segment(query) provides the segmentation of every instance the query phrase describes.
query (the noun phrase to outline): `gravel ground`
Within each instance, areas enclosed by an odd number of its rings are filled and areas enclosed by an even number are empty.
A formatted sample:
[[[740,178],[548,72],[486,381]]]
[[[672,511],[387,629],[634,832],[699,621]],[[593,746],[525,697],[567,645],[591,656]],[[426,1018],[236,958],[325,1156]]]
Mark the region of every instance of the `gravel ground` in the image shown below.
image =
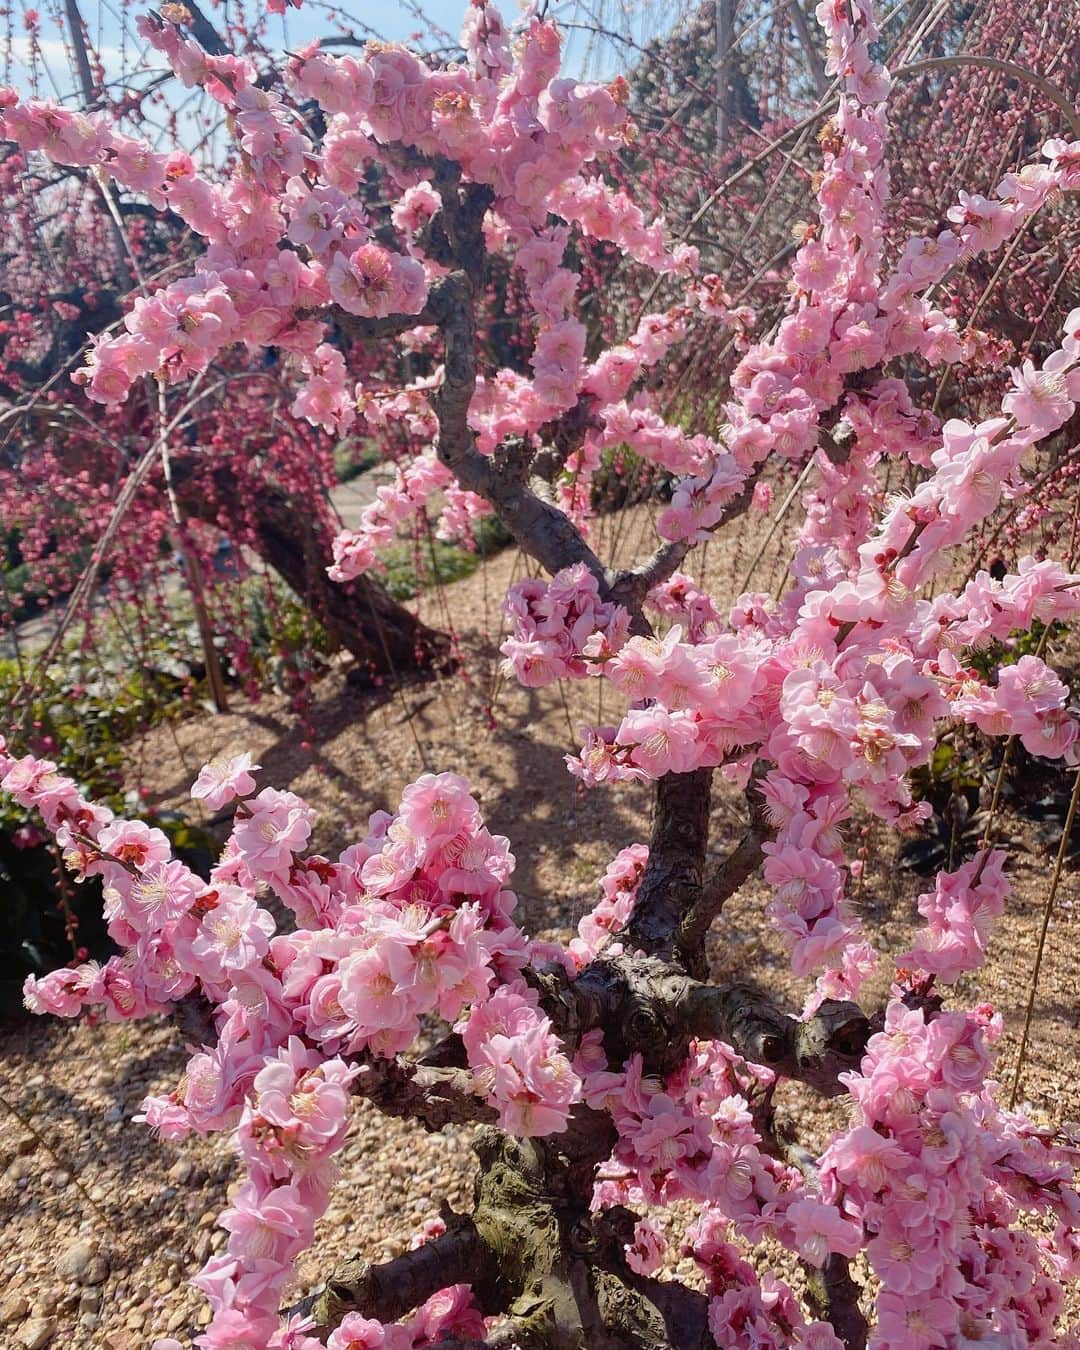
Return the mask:
[[[500,602],[509,578],[523,574],[521,558],[508,550],[464,582],[422,599],[425,617],[457,632],[463,657],[460,675],[375,694],[353,691],[338,668],[319,682],[302,720],[279,697],[153,731],[133,748],[139,783],[156,806],[180,806],[199,765],[221,749],[250,749],[263,766],[261,781],[301,792],[320,812],[313,846],[328,854],[358,837],[371,810],[393,807],[401,787],[426,769],[460,771],[471,780],[492,829],[509,835],[517,858],[516,884],[526,925],[533,933],[566,936],[597,896],[596,882],[615,849],[648,836],[649,793],[635,786],[584,793],[566,775],[562,760],[582,720],[604,720],[596,684],[530,692],[496,679]],[[26,1350],[46,1345],[131,1350],[167,1333],[187,1342],[206,1318],[200,1297],[185,1282],[226,1238],[213,1222],[238,1174],[226,1139],[167,1144],[130,1122],[145,1094],[172,1088],[186,1059],[179,1034],[168,1024],[74,1026],[37,1018],[0,1032],[0,1223],[0,1346]],[[313,1248],[298,1268],[298,1287],[317,1283],[340,1257],[356,1250],[380,1260],[399,1253],[443,1199],[466,1205],[472,1169],[468,1129],[433,1137],[362,1105],[342,1157],[343,1177]],[[1080,1049],[1080,1007],[1075,959],[1080,931],[1075,874],[1068,873],[1051,924],[1023,1081],[1023,1093],[1038,1118],[1080,1120],[1080,1090],[1068,1067]],[[1015,892],[980,980],[961,994],[993,1001],[1007,1018],[998,1077],[1010,1083],[1051,865],[1026,826],[1005,822],[1031,846],[1013,865]],[[797,1008],[803,996],[762,913],[764,888],[752,883],[729,905],[709,947],[717,979],[757,971],[779,1000]],[[915,924],[919,879],[896,868],[894,835],[876,829],[867,840],[867,868],[859,898],[866,925],[887,950],[898,950]],[[723,548],[710,544],[704,570],[713,589],[737,595],[760,537],[749,527]],[[600,552],[642,553],[649,511],[639,508],[597,523]],[[820,1141],[837,1122],[835,1111],[792,1091],[787,1104],[805,1139]],[[739,829],[738,798],[719,790],[712,820],[717,853]],[[754,577],[755,588],[776,590],[782,557],[772,549]],[[318,755],[302,750],[300,740],[312,740]]]

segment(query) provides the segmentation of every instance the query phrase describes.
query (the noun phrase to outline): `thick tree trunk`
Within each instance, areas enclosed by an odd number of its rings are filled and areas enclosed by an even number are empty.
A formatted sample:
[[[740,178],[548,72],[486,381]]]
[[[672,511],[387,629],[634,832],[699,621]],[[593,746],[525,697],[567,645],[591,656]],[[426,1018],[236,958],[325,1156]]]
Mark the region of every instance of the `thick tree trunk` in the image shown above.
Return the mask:
[[[377,580],[363,576],[348,583],[333,582],[327,575],[328,550],[316,518],[276,487],[261,485],[249,510],[252,533],[247,542],[311,610],[332,637],[357,660],[357,676],[366,683],[436,666],[448,657],[449,641],[392,598]],[[236,493],[236,484],[228,470],[216,470],[213,497],[202,491],[197,481],[188,477],[180,490],[185,514],[219,526],[220,503]]]

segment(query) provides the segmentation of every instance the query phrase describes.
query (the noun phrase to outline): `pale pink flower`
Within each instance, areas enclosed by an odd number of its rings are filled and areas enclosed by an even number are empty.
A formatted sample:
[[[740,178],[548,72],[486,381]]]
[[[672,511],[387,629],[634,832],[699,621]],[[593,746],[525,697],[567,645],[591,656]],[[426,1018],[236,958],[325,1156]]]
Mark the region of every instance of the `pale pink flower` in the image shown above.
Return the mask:
[[[254,790],[256,784],[251,772],[261,767],[254,763],[249,751],[237,755],[216,757],[203,766],[191,789],[191,797],[203,800],[211,810],[218,810],[228,802],[239,796],[245,796]]]

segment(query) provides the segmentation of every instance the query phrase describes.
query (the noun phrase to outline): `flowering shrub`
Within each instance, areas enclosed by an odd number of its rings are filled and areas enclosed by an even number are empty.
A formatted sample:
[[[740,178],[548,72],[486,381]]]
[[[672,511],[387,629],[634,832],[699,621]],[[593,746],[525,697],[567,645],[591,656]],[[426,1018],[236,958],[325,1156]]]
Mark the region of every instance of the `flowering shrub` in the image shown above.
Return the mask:
[[[295,412],[338,433],[362,416],[403,420],[416,450],[358,530],[340,536],[328,564],[335,579],[361,575],[386,533],[441,489],[457,521],[492,511],[551,576],[511,589],[506,667],[528,685],[564,678],[605,680],[628,705],[616,726],[590,727],[568,768],[588,787],[623,778],[657,784],[652,840],[621,853],[604,878],[602,899],[568,946],[531,939],[515,924],[510,841],[490,834],[464,780],[426,774],[335,860],[307,853],[314,813],[296,794],[262,785],[246,754],[204,768],[194,792],[219,807],[236,799],[234,829],[207,883],[173,858],[163,834],[92,803],[48,760],[4,755],[3,790],[42,814],[75,877],[101,877],[108,928],[125,955],[27,982],[30,1007],[70,1017],[91,1006],[116,1020],[202,1004],[206,1031],[174,1093],[145,1102],[144,1120],[166,1136],[231,1131],[248,1177],[220,1221],[230,1238],[196,1279],[214,1310],[204,1348],[456,1344],[914,1348],[1077,1344],[1059,1318],[1080,1251],[1076,1142],[1002,1106],[990,1074],[1001,1021],[991,1008],[945,1008],[948,986],[980,965],[1008,895],[1004,851],[984,846],[920,897],[921,926],[894,962],[887,1006],[864,1011],[855,1002],[881,961],[851,906],[845,823],[856,808],[905,831],[927,819],[908,782],[951,720],[1073,764],[1077,732],[1065,685],[1038,654],[982,672],[969,654],[1018,630],[1067,621],[1080,609],[1080,577],[1049,558],[955,584],[949,554],[1027,483],[1028,464],[1070,423],[1080,398],[1080,310],[1070,314],[1051,351],[1021,361],[994,416],[941,423],[898,372],[976,362],[987,341],[930,298],[965,259],[1003,247],[1050,196],[1080,187],[1080,143],[1051,139],[1041,157],[958,202],[941,229],[886,252],[888,77],[865,0],[823,0],[817,11],[842,93],[823,134],[817,220],[801,232],[786,313],[734,368],[723,427],[700,436],[665,421],[645,378],[682,338],[692,305],[724,305],[715,285],[693,278],[697,259],[598,173],[597,160],[627,136],[623,88],[562,80],[555,24],[528,15],[515,44],[490,4],[469,6],[460,65],[438,67],[391,45],[336,59],[315,44],[289,59],[282,86],[262,79],[246,58],[207,52],[183,32],[188,13],[170,5],[141,22],[143,37],[227,111],[240,168],[226,184],[119,136],[106,117],[0,96],[0,129],[25,149],[102,172],[176,211],[207,244],[193,272],[136,303],[121,334],[99,340],[79,378],[100,403],[120,402],[140,376],[183,381],[235,343],[285,352],[301,374]],[[281,1311],[293,1266],[326,1206],[353,1094],[429,1126],[482,1121],[475,1207],[387,1266],[346,1263],[318,1294]],[[744,593],[726,614],[679,569],[695,545],[768,497],[762,471],[779,460],[810,465],[795,556],[782,598]],[[771,891],[768,911],[809,994],[794,1017],[748,986],[709,983],[703,941],[726,901],[759,866]],[[675,478],[654,556],[616,573],[588,545],[589,475],[616,444]],[[639,319],[624,343],[591,351],[567,244],[578,234],[614,242],[638,264],[685,286],[686,303]],[[528,372],[479,364],[474,304],[493,254],[520,273],[535,332]],[[772,1096],[782,1078],[849,1101],[850,1117],[817,1159],[777,1129]],[[439,361],[431,374],[383,388],[356,383],[329,320],[358,341],[426,342]],[[710,782],[716,772],[746,790],[748,829],[720,864],[707,866]],[[706,1293],[663,1279],[664,1232],[645,1208],[697,1204],[681,1250],[699,1265]],[[813,1304],[745,1260],[746,1243],[783,1245],[810,1272]],[[356,188],[374,163],[395,187],[383,219],[361,207]],[[910,494],[887,494],[886,469],[897,462],[919,468]],[[260,897],[270,891],[293,913],[295,929],[280,932]],[[414,1049],[432,1021],[448,1029],[433,1053]],[[296,108],[319,106],[326,132],[310,134]],[[675,621],[659,637],[646,611]]]

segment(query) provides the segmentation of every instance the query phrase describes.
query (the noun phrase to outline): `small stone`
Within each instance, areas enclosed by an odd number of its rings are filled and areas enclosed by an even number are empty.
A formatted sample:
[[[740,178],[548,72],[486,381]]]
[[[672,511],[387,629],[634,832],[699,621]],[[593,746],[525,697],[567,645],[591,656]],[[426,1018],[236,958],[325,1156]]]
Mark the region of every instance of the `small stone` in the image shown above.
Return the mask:
[[[105,1112],[104,1119],[105,1123],[110,1124],[120,1122],[123,1118],[123,1110],[119,1107],[113,1107]]]
[[[54,1311],[60,1301],[60,1291],[56,1289],[46,1289],[39,1292],[30,1310],[32,1316],[38,1318],[45,1318]]]
[[[63,1279],[69,1281],[82,1280],[87,1273],[97,1253],[95,1245],[86,1239],[79,1239],[72,1243],[59,1257],[56,1264],[57,1273]]]
[[[144,1326],[146,1319],[146,1315],[143,1310],[136,1308],[131,1311],[125,1320],[125,1325],[132,1330],[139,1330]]]
[[[212,1211],[206,1211],[200,1217],[198,1222],[199,1228],[211,1228],[216,1224],[217,1214]]]
[[[98,1254],[90,1262],[81,1280],[82,1284],[86,1286],[96,1286],[102,1284],[107,1278],[109,1271],[109,1267],[105,1258]]]
[[[85,1313],[80,1317],[79,1322],[80,1326],[89,1331],[96,1330],[100,1323],[100,1318],[94,1313]]]
[[[19,1334],[19,1344],[26,1350],[42,1350],[52,1339],[55,1333],[56,1327],[55,1318],[34,1318],[24,1324]]]
[[[81,1313],[96,1313],[100,1308],[102,1297],[101,1291],[97,1289],[88,1289],[83,1291],[79,1298],[79,1308]]]
[[[4,1299],[0,1306],[0,1326],[6,1326],[23,1319],[29,1310],[29,1305],[26,1298],[18,1295],[11,1295]]]
[[[70,1183],[72,1178],[70,1173],[66,1171],[61,1170],[54,1173],[53,1178],[53,1182],[56,1187],[61,1189],[67,1187]]]
[[[186,1184],[190,1179],[194,1170],[194,1165],[190,1159],[181,1157],[168,1171],[167,1176],[170,1181],[179,1185]]]

